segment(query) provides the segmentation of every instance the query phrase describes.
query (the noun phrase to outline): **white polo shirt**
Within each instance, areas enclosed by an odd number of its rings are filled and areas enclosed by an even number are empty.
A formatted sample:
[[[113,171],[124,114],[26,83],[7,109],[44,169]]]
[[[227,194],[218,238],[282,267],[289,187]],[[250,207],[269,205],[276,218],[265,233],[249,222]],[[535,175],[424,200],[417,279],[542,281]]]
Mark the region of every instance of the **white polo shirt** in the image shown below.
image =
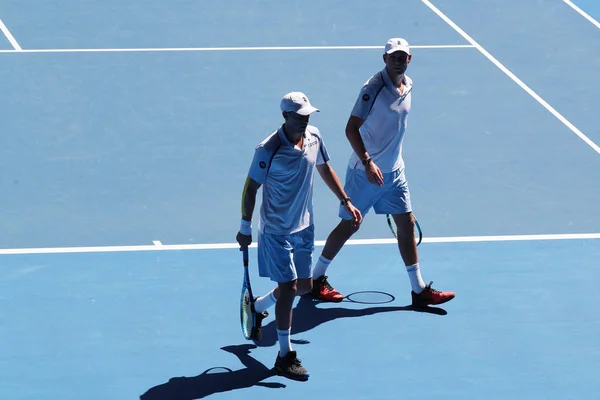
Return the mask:
[[[248,176],[263,186],[263,197],[260,212],[259,231],[279,235],[286,235],[301,231],[313,224],[313,209],[312,200],[315,166],[330,161],[326,148],[319,131],[316,127],[308,125],[304,136],[303,149],[298,148],[290,142],[281,128],[270,135],[257,146]]]
[[[365,120],[360,129],[360,133],[366,149],[372,159],[383,173],[391,172],[403,168],[404,164],[402,156],[402,146],[407,124],[407,120],[411,107],[412,80],[405,74],[404,79],[405,86],[402,94],[393,82],[384,67],[384,69],[371,77],[363,86],[353,108],[351,114]],[[358,168],[365,169],[356,153],[352,153],[349,163],[349,167],[354,169]]]

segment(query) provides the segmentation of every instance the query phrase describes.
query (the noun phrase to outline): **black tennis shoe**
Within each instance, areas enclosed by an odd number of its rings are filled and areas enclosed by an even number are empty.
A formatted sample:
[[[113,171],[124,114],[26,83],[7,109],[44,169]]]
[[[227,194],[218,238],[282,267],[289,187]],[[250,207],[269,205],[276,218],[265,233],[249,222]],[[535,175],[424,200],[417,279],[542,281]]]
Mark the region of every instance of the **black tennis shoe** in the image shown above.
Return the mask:
[[[269,315],[267,311],[265,311],[261,313],[256,312],[253,304],[251,308],[251,309],[255,317],[255,326],[252,327],[250,338],[251,340],[260,341],[262,338],[262,321]]]
[[[301,360],[298,359],[296,351],[289,351],[283,358],[278,355],[275,364],[275,368],[278,373],[283,376],[293,380],[304,381],[308,380],[309,376],[309,372],[301,365]]]

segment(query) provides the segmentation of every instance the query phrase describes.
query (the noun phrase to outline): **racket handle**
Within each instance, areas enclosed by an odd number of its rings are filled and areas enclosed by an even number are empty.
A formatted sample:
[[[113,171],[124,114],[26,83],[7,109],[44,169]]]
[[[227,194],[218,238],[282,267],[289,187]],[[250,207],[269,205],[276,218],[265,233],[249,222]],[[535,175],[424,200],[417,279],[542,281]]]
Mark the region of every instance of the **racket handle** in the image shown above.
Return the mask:
[[[243,246],[241,249],[241,250],[243,253],[243,260],[244,266],[248,266],[249,257],[248,254],[248,248],[247,246]]]

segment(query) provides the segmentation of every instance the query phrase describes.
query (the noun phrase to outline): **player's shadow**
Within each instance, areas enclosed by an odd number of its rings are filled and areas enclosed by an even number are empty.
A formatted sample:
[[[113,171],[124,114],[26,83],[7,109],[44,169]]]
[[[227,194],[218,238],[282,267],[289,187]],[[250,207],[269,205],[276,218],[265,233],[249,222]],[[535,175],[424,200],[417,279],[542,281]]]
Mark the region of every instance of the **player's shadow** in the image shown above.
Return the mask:
[[[222,349],[236,355],[245,367],[235,371],[225,367],[213,367],[194,377],[173,377],[166,383],[152,387],[140,396],[140,400],[196,400],[217,393],[258,386],[269,388],[286,388],[284,384],[273,382],[261,382],[266,379],[277,375],[275,371],[269,368],[250,356],[250,350],[256,348],[256,345],[247,344],[243,345],[222,347]]]
[[[310,295],[303,295],[299,300],[293,311],[293,320],[291,334],[297,334],[311,330],[324,323],[341,318],[350,318],[367,316],[385,312],[404,311],[408,311],[428,313],[439,315],[445,315],[448,313],[444,309],[435,307],[393,306],[381,306],[369,307],[361,309],[355,309],[343,307],[329,307],[321,308],[316,306],[322,302],[312,298]],[[262,328],[262,340],[253,342],[258,346],[263,347],[273,346],[278,342],[274,319]],[[391,299],[388,302],[394,301],[394,297],[390,294],[382,292],[359,292],[354,295],[365,293],[375,293]],[[304,340],[292,340],[293,343],[303,344],[308,343]],[[370,304],[366,302],[352,301],[350,302]]]

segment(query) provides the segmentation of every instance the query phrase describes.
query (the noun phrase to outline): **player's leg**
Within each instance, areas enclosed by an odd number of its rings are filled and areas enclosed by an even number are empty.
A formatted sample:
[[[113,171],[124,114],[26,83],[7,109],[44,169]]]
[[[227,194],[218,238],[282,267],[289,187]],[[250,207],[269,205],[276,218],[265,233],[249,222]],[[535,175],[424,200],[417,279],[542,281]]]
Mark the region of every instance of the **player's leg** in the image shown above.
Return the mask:
[[[297,285],[297,296],[301,296],[311,291],[313,286],[312,271],[314,248],[314,224],[290,236],[294,250],[293,251],[293,260],[296,270],[298,278]]]
[[[444,303],[454,298],[455,292],[441,292],[431,287],[431,282],[427,285],[424,284],[421,274],[418,257],[416,242],[414,235],[414,217],[411,212],[400,214],[392,214],[398,230],[398,246],[410,279],[412,288],[411,294],[413,306],[421,307],[429,305],[435,305]]]
[[[391,177],[385,177],[391,185],[380,199],[374,206],[374,211],[378,214],[391,214],[397,227],[398,247],[411,283],[411,289],[412,304],[415,306],[424,306],[432,304],[440,304],[450,300],[456,295],[452,292],[441,292],[436,290],[431,287],[431,283],[427,286],[422,279],[415,236],[414,235],[415,221],[412,211],[410,193],[403,169],[390,173]]]
[[[348,219],[341,219],[340,223],[337,225],[327,238],[324,248],[315,266],[313,282],[313,287],[311,293],[313,297],[322,301],[339,302],[343,300],[344,296],[338,291],[331,286],[326,275],[327,270],[332,261],[342,248],[347,241],[359,229],[353,226],[352,220]]]
[[[291,246],[287,236],[275,235],[259,232],[257,243],[258,263],[259,276],[270,278],[273,282],[288,281],[296,280],[295,272],[291,273],[290,268],[291,262]],[[278,285],[274,289],[262,296],[256,297],[253,307],[253,311],[255,314],[256,323],[251,336],[253,340],[261,341],[262,333],[262,321],[269,315],[267,310],[276,305],[280,296],[280,290]]]
[[[279,283],[279,299],[276,305],[277,331],[281,347],[279,355],[276,361],[275,366],[278,372],[293,379],[306,380],[309,375],[308,371],[302,366],[297,358],[296,353],[291,347],[290,335],[293,317],[293,304],[295,296],[300,296],[310,291],[312,287],[312,258],[314,250],[314,226],[311,225],[303,230],[294,234],[290,235],[289,239],[293,249],[293,264],[297,278],[294,282],[286,283]]]
[[[280,344],[279,356],[284,357],[288,352],[292,350],[290,336],[291,332],[292,312],[293,303],[297,292],[297,280],[295,279],[291,281],[278,283],[279,297],[275,307],[275,314],[277,334]]]
[[[347,241],[353,234],[357,232],[359,228],[355,227],[351,218],[344,209],[344,213],[345,213],[337,226],[332,231],[328,237],[321,255],[330,261],[334,259]],[[326,272],[326,268],[324,269],[315,269],[314,276],[316,278],[323,276]]]
[[[425,286],[420,273],[417,247],[414,235],[414,217],[411,211],[400,213],[392,213],[393,218],[397,228],[397,238],[399,251],[407,270],[410,280],[413,293],[421,293]]]
[[[329,235],[320,256],[315,265],[313,273],[313,287],[311,294],[317,299],[324,301],[338,302],[343,300],[344,296],[330,285],[326,273],[331,263],[336,256],[353,234],[357,232],[358,228],[353,226],[352,219],[343,206],[339,206],[339,210],[340,222],[332,231]],[[370,183],[366,177],[364,170],[348,168],[346,172],[346,179],[344,189],[350,198],[354,206],[359,209],[364,218],[378,198],[381,192],[378,186]]]
[[[279,292],[279,298],[275,306],[276,324],[277,332],[280,348],[274,367],[278,373],[291,379],[304,381],[308,379],[309,373],[301,364],[296,352],[292,348],[290,334],[291,336],[292,317],[293,303],[297,293],[297,280],[287,282],[281,282],[278,284]]]
[[[291,345],[291,337],[292,309],[294,300],[297,293],[297,283],[298,275],[293,260],[293,248],[291,235],[275,235],[260,233],[258,245],[259,263],[259,276],[268,277],[277,284],[277,288],[267,296],[275,298],[275,315],[277,335],[280,348],[275,364],[276,370],[282,375],[291,379],[304,380],[308,379],[308,372],[300,363]]]

